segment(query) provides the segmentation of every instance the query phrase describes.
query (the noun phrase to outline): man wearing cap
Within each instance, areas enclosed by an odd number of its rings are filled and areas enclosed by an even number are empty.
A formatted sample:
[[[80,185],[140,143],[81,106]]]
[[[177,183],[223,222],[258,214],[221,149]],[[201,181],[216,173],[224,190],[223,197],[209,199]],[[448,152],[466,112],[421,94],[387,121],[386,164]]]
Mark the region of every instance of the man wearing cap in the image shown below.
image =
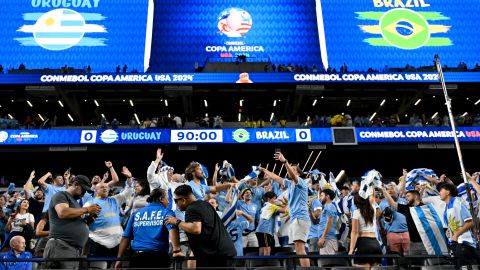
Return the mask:
[[[82,253],[82,249],[85,245],[88,239],[89,231],[87,222],[84,218],[87,213],[90,220],[94,219],[101,211],[101,207],[95,204],[87,207],[80,207],[78,200],[83,197],[87,190],[90,190],[91,186],[89,179],[83,175],[78,175],[72,179],[72,185],[69,186],[66,191],[58,191],[52,198],[48,209],[50,230],[49,233],[49,239],[46,245],[44,253],[44,258],[50,259],[55,258],[76,258],[80,257]],[[61,262],[47,262],[47,269],[79,269],[79,261],[63,261]]]

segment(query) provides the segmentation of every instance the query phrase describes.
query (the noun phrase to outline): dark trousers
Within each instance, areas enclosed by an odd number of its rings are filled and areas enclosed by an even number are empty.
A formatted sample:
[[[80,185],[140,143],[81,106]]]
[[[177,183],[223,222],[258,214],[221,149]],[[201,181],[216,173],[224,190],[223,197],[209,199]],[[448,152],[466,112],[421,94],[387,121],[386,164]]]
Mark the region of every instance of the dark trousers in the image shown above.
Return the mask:
[[[167,252],[155,251],[146,251],[140,252],[138,251],[134,251],[131,257],[130,262],[130,268],[150,268],[169,269],[170,265],[170,258]]]
[[[207,257],[203,256],[202,258],[196,257],[196,265],[197,269],[206,270],[216,270],[220,269],[225,270],[234,269],[230,267],[234,266],[233,265],[233,262],[230,257]]]
[[[112,248],[108,248],[94,241],[89,238],[87,243],[88,247],[88,257],[117,257],[118,253],[118,244],[117,246]]]
[[[88,251],[88,257],[107,258],[113,258],[117,257],[118,253],[118,245],[112,248],[108,248],[96,242],[89,238],[87,243]],[[115,262],[110,261],[107,263],[107,267],[110,267],[111,265],[115,263]]]
[[[469,245],[456,243],[458,244],[456,244],[452,245],[452,249],[454,254],[456,266],[459,270],[461,266],[478,265],[479,262],[476,250],[475,248]]]

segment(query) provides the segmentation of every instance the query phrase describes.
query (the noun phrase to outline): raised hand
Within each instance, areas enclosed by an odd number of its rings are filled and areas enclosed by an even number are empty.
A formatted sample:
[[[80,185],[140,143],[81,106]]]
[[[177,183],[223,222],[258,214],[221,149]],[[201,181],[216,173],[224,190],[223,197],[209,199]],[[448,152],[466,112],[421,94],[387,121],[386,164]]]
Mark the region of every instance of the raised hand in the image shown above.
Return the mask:
[[[274,159],[279,161],[281,162],[285,162],[286,160],[284,156],[281,152],[276,152],[274,155]]]
[[[164,155],[162,152],[161,148],[158,148],[156,154],[156,161],[159,162],[163,159],[163,155]]]
[[[108,169],[109,169],[113,166],[111,161],[105,161],[105,164]]]
[[[128,178],[132,178],[132,174],[126,166],[123,166],[122,169],[121,173],[126,177]]]
[[[106,181],[108,179],[109,175],[109,174],[107,171],[103,176],[102,182]]]

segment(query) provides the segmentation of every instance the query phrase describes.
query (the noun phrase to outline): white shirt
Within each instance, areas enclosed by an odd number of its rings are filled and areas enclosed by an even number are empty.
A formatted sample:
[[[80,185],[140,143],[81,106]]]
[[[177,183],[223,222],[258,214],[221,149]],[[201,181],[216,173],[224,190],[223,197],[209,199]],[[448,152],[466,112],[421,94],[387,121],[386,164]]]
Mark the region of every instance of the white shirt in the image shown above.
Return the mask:
[[[32,214],[28,213],[24,214],[16,214],[15,217],[14,221],[11,224],[11,232],[23,232],[22,221],[24,221],[28,224],[30,225],[30,224],[35,222],[34,216]]]
[[[359,221],[359,232],[371,232],[376,233],[376,207],[373,207],[372,205],[373,211],[374,209],[373,222],[367,224],[365,220],[361,214],[359,209],[355,210],[353,213],[352,219],[355,219]]]

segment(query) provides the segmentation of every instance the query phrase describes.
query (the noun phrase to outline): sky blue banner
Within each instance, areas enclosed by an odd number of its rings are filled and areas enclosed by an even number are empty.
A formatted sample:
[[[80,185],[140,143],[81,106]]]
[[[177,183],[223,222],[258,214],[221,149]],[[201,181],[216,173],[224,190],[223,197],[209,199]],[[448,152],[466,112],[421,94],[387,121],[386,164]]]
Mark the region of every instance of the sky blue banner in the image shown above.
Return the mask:
[[[330,128],[297,128],[233,129],[226,129],[120,129],[94,130],[68,129],[38,130],[0,130],[0,146],[5,145],[100,145],[133,144],[220,144],[249,144],[304,143],[332,143],[332,132]],[[421,142],[453,142],[453,135],[448,127],[428,128],[400,127],[396,128],[356,128],[357,143],[393,143],[410,142],[414,143]],[[457,129],[460,142],[480,142],[480,127],[461,127]]]
[[[81,83],[86,84],[200,84],[213,83],[222,84],[245,83],[241,77],[242,74],[236,73],[157,73],[153,74],[96,74],[74,75],[30,74],[0,75],[0,84],[77,84]],[[401,82],[412,82],[439,83],[437,73],[359,73],[333,74],[285,73],[250,73],[247,77],[249,83],[286,83],[299,84],[322,83],[344,83]],[[475,82],[480,82],[480,72],[447,72],[443,74],[447,83]]]
[[[437,127],[433,128],[427,127],[423,128],[403,127],[399,127],[395,128],[356,128],[356,134],[358,143],[387,142],[454,142],[453,133],[449,127]],[[457,135],[459,138],[460,142],[480,142],[480,127],[457,127]]]
[[[18,69],[20,64],[24,64],[26,69],[59,69],[65,66],[86,70],[90,64],[93,72],[114,72],[116,67],[126,65],[129,71],[135,69],[141,72],[145,71],[145,61],[150,43],[147,38],[147,32],[149,0],[26,0],[16,1],[2,0],[0,14],[2,21],[0,32],[2,43],[0,47],[0,62],[6,71],[13,68]]]

